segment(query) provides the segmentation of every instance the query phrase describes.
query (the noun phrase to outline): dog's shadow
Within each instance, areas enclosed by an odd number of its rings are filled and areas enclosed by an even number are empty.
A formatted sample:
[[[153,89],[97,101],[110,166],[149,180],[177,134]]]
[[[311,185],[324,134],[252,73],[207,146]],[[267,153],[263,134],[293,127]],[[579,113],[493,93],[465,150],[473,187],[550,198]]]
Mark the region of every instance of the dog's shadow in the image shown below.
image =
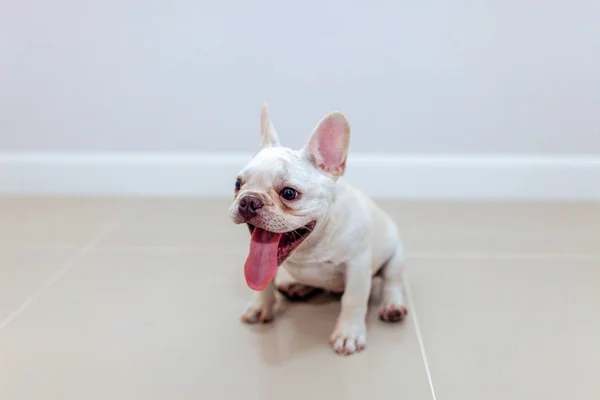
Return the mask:
[[[255,333],[260,335],[260,351],[265,362],[277,365],[306,353],[317,352],[334,355],[328,343],[340,311],[340,297],[325,293],[321,293],[304,302],[288,302],[282,297],[278,299],[280,307],[274,320],[270,324],[250,327]],[[381,296],[380,286],[374,281],[370,303],[369,317],[367,319],[367,329],[377,322],[377,306],[380,302]]]

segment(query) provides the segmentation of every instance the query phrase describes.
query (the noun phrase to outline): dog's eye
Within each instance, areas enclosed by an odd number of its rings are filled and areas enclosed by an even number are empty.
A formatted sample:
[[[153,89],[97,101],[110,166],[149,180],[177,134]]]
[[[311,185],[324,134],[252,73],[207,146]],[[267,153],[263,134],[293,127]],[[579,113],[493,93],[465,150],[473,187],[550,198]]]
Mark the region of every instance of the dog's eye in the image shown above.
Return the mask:
[[[291,188],[286,187],[280,192],[280,196],[284,199],[290,201],[296,199],[298,195],[298,192],[295,190]]]
[[[241,180],[239,179],[237,179],[235,183],[235,188],[236,192],[238,190],[240,190],[241,186]]]

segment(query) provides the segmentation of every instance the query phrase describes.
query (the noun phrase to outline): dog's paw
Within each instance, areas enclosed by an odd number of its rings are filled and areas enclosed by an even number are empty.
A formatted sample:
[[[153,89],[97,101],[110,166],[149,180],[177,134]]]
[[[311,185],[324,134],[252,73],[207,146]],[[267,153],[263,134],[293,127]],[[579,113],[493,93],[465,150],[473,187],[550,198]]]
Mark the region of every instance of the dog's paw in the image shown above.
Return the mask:
[[[278,291],[289,301],[294,302],[306,301],[323,290],[313,287],[294,282],[290,282],[286,283],[278,284],[277,287]]]
[[[265,324],[271,322],[274,318],[274,304],[267,304],[258,302],[249,306],[240,318],[242,322],[250,324],[254,324],[258,323]]]
[[[349,355],[362,350],[366,348],[367,343],[366,334],[366,327],[364,322],[360,323],[339,323],[330,338],[330,344],[335,352],[341,355]]]
[[[392,323],[402,322],[405,318],[408,312],[406,307],[402,305],[392,304],[394,303],[389,303],[383,305],[380,309],[379,315],[381,320]]]

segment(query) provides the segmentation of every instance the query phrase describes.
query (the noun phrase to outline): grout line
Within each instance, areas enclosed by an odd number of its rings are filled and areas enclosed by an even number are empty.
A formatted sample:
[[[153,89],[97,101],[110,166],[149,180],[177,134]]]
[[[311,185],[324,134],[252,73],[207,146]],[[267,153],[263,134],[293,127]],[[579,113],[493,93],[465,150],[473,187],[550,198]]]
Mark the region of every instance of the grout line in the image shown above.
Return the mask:
[[[32,251],[61,252],[76,250],[81,247],[77,245],[61,244],[52,245],[34,244],[16,244],[0,243],[0,252],[11,251]]]
[[[470,253],[428,254],[424,253],[418,254],[407,254],[407,258],[415,260],[434,260],[447,259],[458,260],[462,259],[467,260],[496,259],[495,260],[557,260],[573,260],[573,259],[594,261],[595,260],[600,260],[600,254],[576,253],[525,253]]]
[[[126,245],[120,246],[103,246],[96,249],[99,252],[112,252],[135,251],[145,251],[167,253],[197,254],[199,253],[203,254],[218,255],[224,254],[241,256],[246,257],[249,251],[241,251],[237,250],[233,251],[229,251],[222,249],[214,249],[188,246],[190,247],[167,246],[145,245],[134,245],[130,246]]]
[[[530,260],[534,261],[547,260],[567,260],[600,261],[600,254],[586,253],[533,253],[523,252],[521,253],[419,253],[407,253],[406,258],[412,260],[519,260],[525,261]],[[205,248],[194,246],[162,245],[142,245],[114,245],[102,246],[94,250],[105,252],[136,251],[150,251],[170,253],[196,253],[219,254],[226,253],[230,255],[236,255],[243,256],[247,255],[247,251],[241,250],[226,251],[221,249]],[[0,252],[5,250],[44,251],[58,251],[73,250],[75,246],[69,245],[43,245],[37,244],[15,245],[8,246],[0,243]]]
[[[430,370],[423,339],[421,332],[420,325],[418,321],[416,306],[412,296],[412,292],[409,283],[405,273],[404,281],[411,314],[421,353],[428,380],[429,385],[433,400],[437,400]]]
[[[86,255],[94,249],[101,241],[120,227],[126,218],[132,211],[132,209],[127,209],[109,225],[103,229],[96,235],[74,255],[63,264],[50,278],[34,291],[15,309],[0,321],[0,332],[16,318],[22,314],[28,307],[34,303],[51,287],[56,283],[65,275],[72,270],[82,257]]]

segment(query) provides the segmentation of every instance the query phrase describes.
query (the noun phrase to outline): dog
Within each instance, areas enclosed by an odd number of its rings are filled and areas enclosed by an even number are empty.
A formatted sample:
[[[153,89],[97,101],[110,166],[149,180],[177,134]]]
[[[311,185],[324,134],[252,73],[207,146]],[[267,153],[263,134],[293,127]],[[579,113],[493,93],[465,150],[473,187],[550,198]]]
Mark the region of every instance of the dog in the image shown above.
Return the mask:
[[[366,318],[373,277],[382,277],[382,300],[379,313],[381,320],[388,322],[401,322],[407,314],[403,284],[404,252],[398,229],[392,219],[368,197],[343,181],[350,141],[350,125],[345,115],[340,112],[329,113],[317,125],[303,149],[297,151],[281,146],[265,103],[261,112],[260,149],[238,175],[235,181],[233,202],[229,210],[230,217],[235,224],[247,224],[251,234],[249,253],[244,268],[247,286],[256,291],[255,299],[240,318],[247,323],[265,323],[273,320],[277,289],[289,298],[306,296],[319,289],[341,294],[341,310],[329,343],[338,354],[349,355],[363,350],[367,344]],[[275,278],[281,265],[296,281],[276,287]]]

